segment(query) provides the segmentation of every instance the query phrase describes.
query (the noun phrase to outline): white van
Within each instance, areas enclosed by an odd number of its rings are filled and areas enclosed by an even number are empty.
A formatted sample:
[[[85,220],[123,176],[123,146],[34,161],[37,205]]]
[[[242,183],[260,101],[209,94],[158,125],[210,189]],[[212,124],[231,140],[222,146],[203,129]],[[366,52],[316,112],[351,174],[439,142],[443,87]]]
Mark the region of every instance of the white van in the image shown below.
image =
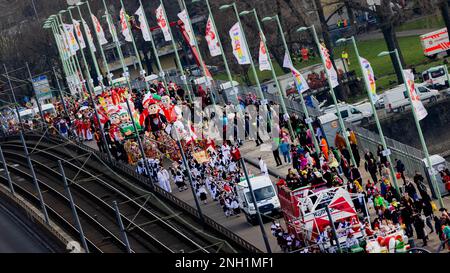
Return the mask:
[[[445,88],[449,86],[446,71],[444,66],[437,66],[429,69],[423,72],[422,75],[423,81],[426,85],[428,87],[435,89],[441,89]]]
[[[402,84],[393,89],[384,92],[382,96],[387,112],[397,112],[397,111],[401,112],[405,110],[409,106],[409,102],[405,86]],[[440,95],[437,90],[427,88],[424,83],[420,84],[416,84],[416,91],[420,98],[423,103],[427,101],[432,102],[436,102]]]
[[[281,208],[279,200],[274,186],[272,182],[268,176],[264,175],[262,176],[250,177],[250,181],[257,203],[259,211],[261,215],[274,215],[279,216],[281,212]],[[247,181],[244,177],[236,186],[238,197],[239,202],[241,210],[245,213],[246,218],[248,222],[254,225],[257,223],[257,219],[256,210],[254,206],[253,200],[248,185]]]
[[[53,104],[51,103],[49,104],[42,104],[41,107],[43,116],[44,115],[48,113],[48,114],[52,115],[52,114],[56,113],[56,110]],[[34,113],[39,114],[39,109],[40,108],[36,107],[32,110],[34,110]]]
[[[22,121],[26,121],[31,120],[34,118],[35,114],[36,113],[32,110],[34,109],[27,109],[19,111],[19,114]]]
[[[358,124],[362,122],[365,123],[369,121],[372,115],[372,113],[368,111],[362,111],[360,110],[356,107],[352,105],[344,103],[338,103],[338,108],[342,117],[345,121],[353,123]],[[325,114],[326,113],[334,113],[337,117],[336,109],[334,105],[331,105],[324,109]]]

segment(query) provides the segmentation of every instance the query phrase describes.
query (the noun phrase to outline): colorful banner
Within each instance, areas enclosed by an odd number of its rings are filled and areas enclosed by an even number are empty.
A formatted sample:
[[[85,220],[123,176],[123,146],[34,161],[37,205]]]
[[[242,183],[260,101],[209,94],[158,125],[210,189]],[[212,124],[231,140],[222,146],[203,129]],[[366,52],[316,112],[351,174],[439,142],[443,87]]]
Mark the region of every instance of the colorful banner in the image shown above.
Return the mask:
[[[413,72],[409,69],[407,70],[403,70],[404,76],[409,90],[408,90],[410,94],[413,108],[419,121],[423,119],[428,115],[427,111],[424,106],[420,99],[420,97],[416,92]]]
[[[248,53],[248,50],[245,44],[243,36],[243,33],[239,23],[237,23],[230,29],[229,33],[232,43],[233,53],[239,64],[250,64],[250,58],[251,58]]]
[[[172,41],[169,29],[169,24],[165,18],[165,15],[164,8],[161,3],[161,5],[156,9],[156,17],[158,26],[160,27],[163,33],[165,41]]]
[[[63,56],[64,60],[66,60],[71,56],[69,47],[66,41],[65,36],[66,35],[61,35],[57,33],[56,36],[58,40],[63,52]]]
[[[138,10],[134,13],[139,17],[140,26],[141,32],[142,30],[143,39],[146,41],[151,41],[151,36],[150,27],[149,29],[148,23],[145,18],[145,12],[142,6],[140,6]]]
[[[283,67],[285,68],[292,69],[293,67],[293,65],[290,57],[289,52],[285,52],[283,63]]]
[[[260,71],[271,70],[269,61],[269,57],[266,51],[266,49],[264,45],[263,36],[261,35],[259,50],[259,69]]]
[[[106,40],[104,31],[100,23],[97,18],[93,15],[91,15],[92,19],[94,23],[95,32],[96,32],[98,39],[98,41],[100,45],[104,45],[108,43],[108,41]]]
[[[195,46],[195,36],[190,23],[188,14],[186,10],[181,11],[183,12],[178,13],[178,16],[183,23],[184,25],[185,30],[187,33],[189,37],[189,42],[190,46]]]
[[[85,49],[86,47],[86,46],[82,32],[81,27],[81,25],[79,21],[73,20],[73,23],[75,31],[78,40],[79,46],[82,48],[80,49]]]
[[[128,17],[123,7],[120,11],[120,25],[121,23],[122,34],[127,42],[132,42],[132,39],[130,30],[127,23]]]
[[[222,53],[219,43],[219,39],[217,33],[214,31],[216,31],[213,26],[212,21],[211,14],[207,21],[206,28],[206,32],[205,36],[209,49],[211,56],[213,57],[221,55]]]
[[[83,20],[82,19],[83,26],[87,35],[87,37],[88,43],[90,47],[93,52],[96,52],[96,49],[93,37],[89,27],[87,23]]]
[[[376,91],[376,85],[375,76],[372,68],[370,63],[365,59],[361,57],[360,58],[360,62],[363,69],[363,76],[365,77],[366,81],[366,86],[369,91],[370,91],[372,102],[375,103],[379,99],[377,94]]]
[[[293,75],[294,81],[297,91],[301,94],[306,91],[310,89],[310,88],[307,82],[298,70],[296,70],[292,65],[291,70],[291,71]]]
[[[65,30],[66,40],[69,46],[70,51],[72,55],[75,55],[76,53],[80,48],[76,40],[74,33],[74,28],[72,24],[63,24]]]
[[[333,66],[332,61],[331,61],[328,49],[323,45],[319,43],[321,57],[325,64],[325,71],[329,79],[331,84],[330,88],[334,88],[338,86],[339,85],[337,72],[336,71]]]

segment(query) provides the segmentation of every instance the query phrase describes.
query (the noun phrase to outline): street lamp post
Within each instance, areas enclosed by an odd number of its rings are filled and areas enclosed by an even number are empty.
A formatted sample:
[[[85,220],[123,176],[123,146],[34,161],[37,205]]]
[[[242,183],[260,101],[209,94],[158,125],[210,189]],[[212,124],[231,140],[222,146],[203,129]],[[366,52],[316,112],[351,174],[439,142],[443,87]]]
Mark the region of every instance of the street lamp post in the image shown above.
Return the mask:
[[[190,16],[188,12],[186,4],[184,0],[181,0],[183,7],[186,12],[187,19],[189,26],[192,31],[194,46],[197,52],[200,64],[200,67],[203,74],[205,78],[205,82],[207,86],[207,87],[211,87],[210,79],[209,79],[207,74],[206,71],[206,64],[204,63],[202,55],[200,51],[193,27],[192,28],[192,23],[190,19]],[[213,106],[216,106],[215,95],[213,91],[215,89],[213,88],[210,89],[212,104],[213,102]]]
[[[294,132],[285,103],[283,95],[283,91],[278,80],[278,78],[275,71],[266,42],[266,39],[264,34],[257,14],[256,9],[253,9],[249,11],[242,11],[239,15],[241,16],[253,13],[255,21],[256,21],[263,45],[267,55],[268,55],[268,60],[273,79],[274,79],[278,92],[280,103],[285,114],[287,123],[288,124],[288,128],[293,141],[296,138]]]
[[[145,78],[146,72],[143,68],[142,61],[141,63],[141,58],[139,50],[137,48],[134,36],[128,19],[127,16],[123,2],[123,0],[120,0],[121,6],[124,11],[124,19],[129,30],[130,35],[133,46],[138,62],[140,70],[140,75],[142,76],[145,83],[146,89],[149,90],[149,85]]]
[[[186,75],[185,75],[178,51],[178,48],[174,39],[174,37],[171,28],[170,23],[168,20],[164,4],[162,0],[160,0],[160,4],[162,8],[164,19],[166,22],[168,26],[168,30],[171,40],[174,52],[175,52],[176,61],[178,66],[179,71],[180,69],[181,78],[188,92],[188,96],[190,103],[193,103],[193,97],[192,99],[191,89],[188,84]]]
[[[320,148],[314,129],[312,125],[312,119],[310,118],[308,110],[304,99],[303,94],[299,93],[303,110],[305,114],[305,122],[307,123],[308,127],[311,132],[313,139],[316,152],[319,157],[320,149]],[[277,23],[279,31],[281,35],[282,41],[285,49],[286,55],[289,59],[289,61],[292,65],[292,61],[288,45],[287,44],[282,26],[280,21],[278,15],[276,15],[272,17],[266,17],[262,19],[262,23],[263,22],[269,21],[275,19]],[[294,74],[293,77],[294,81],[296,80]]]
[[[229,8],[233,8],[235,14],[238,21],[239,26],[242,32],[243,41],[246,47],[247,51],[248,52],[246,52],[249,57],[250,64],[252,71],[254,77],[257,85],[257,91],[259,96],[262,101],[265,101],[265,97],[263,93],[261,85],[259,79],[257,75],[256,69],[254,64],[253,59],[249,50],[248,44],[247,42],[245,33],[243,32],[243,28],[237,8],[235,1],[231,4],[223,5],[219,7],[220,10],[224,10]]]
[[[112,162],[112,156],[108,147],[108,143],[105,134],[104,129],[101,123],[96,104],[92,95],[93,92],[95,96],[95,90],[93,81],[91,77],[88,64],[83,50],[80,45],[80,50],[85,69],[88,76],[88,80],[90,84],[91,89],[92,90],[88,91],[91,102],[92,101],[99,129],[101,134],[102,140],[105,146],[105,150],[107,151],[108,160]],[[90,48],[90,50],[95,67],[98,78],[99,84],[101,87],[102,92],[104,91],[103,78],[101,74],[97,63],[95,54],[90,46],[86,46]],[[72,6],[68,8],[68,9],[72,22],[74,21],[71,10],[76,7]],[[78,10],[81,16],[80,10],[78,5]],[[87,33],[86,36],[87,38]]]
[[[155,57],[159,72],[159,75],[163,80],[166,90],[167,93],[168,91],[168,86],[164,71],[162,67],[158,53],[158,51],[154,41],[153,36],[150,29],[149,30],[150,36],[150,40],[153,51],[153,53]],[[144,7],[141,0],[139,0],[140,7],[142,7],[143,13],[143,18],[139,18],[140,20],[144,20],[147,27],[149,27],[149,25],[146,14],[145,15]]]
[[[394,167],[391,157],[391,152],[386,143],[385,137],[380,123],[376,107],[372,98],[373,97],[371,91],[368,87],[369,85],[368,80],[364,75],[364,68],[361,62],[361,59],[354,35],[350,38],[346,39],[340,39],[335,43],[344,43],[350,40],[354,48],[358,63],[362,74],[361,74],[365,84],[365,86],[374,117],[380,137],[384,150],[383,152],[386,156],[389,163],[389,167],[395,188],[399,197],[401,192],[398,185],[398,181],[396,177],[396,173]]]
[[[66,70],[66,80],[68,85],[70,89],[75,88],[78,92],[81,98],[82,94],[80,88],[81,83],[78,76],[75,71],[72,60],[71,60],[69,52],[67,52],[67,47],[56,19],[57,17],[56,15],[52,15],[50,25],[51,23],[51,28],[57,45],[59,49],[61,60]]]
[[[220,39],[219,33],[216,26],[215,21],[210,5],[209,0],[205,0],[206,4],[211,20],[212,26],[216,35],[217,35],[217,39],[221,52],[222,59],[224,64],[228,79],[231,85],[231,87],[234,93],[235,93],[236,99],[238,102],[238,92],[234,89],[236,88],[232,77],[228,62],[226,56],[225,52],[224,52],[222,43]],[[202,0],[192,0],[192,3],[200,2]]]
[[[107,60],[104,52],[103,47],[100,42],[100,38],[98,32],[96,31],[94,31],[99,45],[99,49],[101,54],[103,63],[105,70],[108,74],[107,76],[110,82],[112,83],[113,74],[112,74]],[[96,27],[90,5],[88,0],[85,2],[81,2],[78,4],[77,4],[79,11],[80,9],[80,5],[84,4],[85,3],[87,7],[88,8],[89,16],[94,27],[95,28]],[[105,12],[108,13],[107,9]],[[80,16],[81,18],[81,13]]]
[[[381,57],[389,55],[394,54],[397,59],[399,65],[402,72],[402,77],[406,89],[406,93],[411,107],[415,123],[423,151],[425,155],[428,166],[429,173],[431,177],[433,188],[434,186],[436,192],[440,207],[444,209],[444,205],[439,187],[437,184],[436,173],[432,166],[432,162],[431,162],[428,150],[423,134],[417,114],[414,108],[408,84],[405,78],[403,67],[401,63],[399,54],[397,48],[393,51],[386,52],[388,51],[381,52],[378,56]]]
[[[355,167],[359,167],[356,163],[352,149],[348,139],[348,136],[346,130],[345,124],[339,109],[337,100],[333,87],[331,80],[331,76],[327,75],[327,78],[330,90],[330,93],[332,97],[334,105],[335,105],[335,110],[338,117],[339,122],[342,132],[346,145],[348,151],[350,155],[352,163]],[[297,32],[301,32],[310,29],[312,30],[313,36],[318,49],[321,56],[323,66],[326,67],[325,59],[324,58],[320,48],[320,42],[314,25],[309,26],[311,27],[301,27],[297,29]]]

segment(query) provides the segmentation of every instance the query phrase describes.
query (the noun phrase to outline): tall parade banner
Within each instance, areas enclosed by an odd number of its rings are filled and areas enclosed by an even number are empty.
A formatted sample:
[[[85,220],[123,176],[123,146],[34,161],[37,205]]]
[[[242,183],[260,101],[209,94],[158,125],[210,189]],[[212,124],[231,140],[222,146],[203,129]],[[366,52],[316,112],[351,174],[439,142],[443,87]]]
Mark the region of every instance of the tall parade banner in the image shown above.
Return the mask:
[[[261,39],[260,37],[259,56],[259,69],[260,71],[271,70],[269,61],[269,57],[266,51],[266,49],[264,45],[264,40],[262,39],[265,39],[262,33],[260,35]]]
[[[426,109],[420,99],[420,97],[417,93],[415,87],[414,76],[413,72],[409,69],[407,70],[403,70],[405,80],[408,86],[408,92],[410,93],[413,109],[416,113],[417,117],[419,121],[425,118],[428,114]]]
[[[108,43],[108,42],[106,39],[104,31],[99,21],[96,16],[92,15],[91,16],[94,23],[94,27],[96,32],[98,36],[99,42],[100,45],[104,45]]]
[[[306,91],[310,89],[310,88],[307,82],[302,75],[293,65],[289,56],[289,52],[286,52],[284,57],[283,66],[285,68],[286,68],[290,69],[292,74],[294,78],[294,83],[299,94],[301,94]]]
[[[339,85],[337,72],[336,71],[333,66],[328,49],[323,45],[319,43],[320,50],[320,54],[325,63],[325,68],[326,74],[329,78],[331,83],[331,87],[329,88],[334,88],[338,86]]]
[[[145,17],[144,12],[145,12],[142,6],[140,6],[138,10],[134,13],[139,17],[140,26],[141,32],[142,30],[143,39],[148,42],[151,41],[151,34],[150,29],[146,21],[144,15]]]
[[[185,30],[188,35],[189,39],[189,45],[191,46],[195,46],[195,36],[193,30],[191,29],[191,25],[189,22],[189,20],[188,15],[186,10],[181,11],[183,12],[178,13],[178,16],[183,23],[184,25]]]
[[[120,11],[120,21],[122,32],[122,34],[127,42],[132,42],[131,31],[128,26],[127,19],[128,21],[128,17],[124,9],[122,8]]]
[[[89,45],[93,52],[96,52],[96,49],[93,37],[90,29],[88,25],[84,19],[82,20],[83,26],[87,35],[87,40]]]
[[[85,49],[86,47],[85,41],[82,33],[81,26],[80,22],[75,20],[73,20],[73,23],[75,31],[78,40],[79,46],[82,48],[80,49]]]
[[[377,94],[376,91],[376,85],[375,76],[372,68],[370,63],[365,59],[361,57],[360,60],[361,66],[363,69],[363,76],[366,78],[367,88],[370,92],[371,96],[370,98],[374,104],[379,99]]]
[[[211,14],[207,21],[206,28],[206,32],[205,36],[208,46],[210,53],[212,57],[218,56],[222,54],[221,48],[220,47],[217,33],[216,33],[212,23]]]
[[[239,64],[250,64],[250,58],[251,58],[248,54],[248,50],[244,42],[244,38],[243,35],[242,30],[239,23],[237,23],[230,29],[229,34],[231,39],[233,52],[234,55]]]
[[[156,17],[158,26],[160,27],[163,33],[165,41],[170,41],[172,40],[171,37],[169,30],[169,23],[165,20],[163,7],[161,4],[156,10]]]
[[[75,55],[76,55],[76,53],[80,48],[76,40],[74,33],[74,28],[72,24],[63,24],[63,26],[65,30],[66,40],[69,46],[70,52],[72,56]]]

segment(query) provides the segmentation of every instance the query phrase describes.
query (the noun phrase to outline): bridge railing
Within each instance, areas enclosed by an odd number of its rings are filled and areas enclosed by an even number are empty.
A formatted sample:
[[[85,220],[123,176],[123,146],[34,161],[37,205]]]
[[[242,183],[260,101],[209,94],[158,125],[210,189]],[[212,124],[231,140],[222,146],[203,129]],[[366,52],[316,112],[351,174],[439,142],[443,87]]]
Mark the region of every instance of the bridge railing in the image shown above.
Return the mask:
[[[86,151],[94,154],[104,162],[110,164],[113,168],[118,170],[139,181],[144,185],[148,186],[152,183],[150,179],[137,174],[131,166],[115,160],[109,161],[106,155],[97,150],[82,143],[72,143]],[[222,234],[231,241],[253,253],[260,253],[262,251],[244,239],[206,215],[203,216],[206,226]],[[172,194],[165,191],[161,188],[156,186],[149,190],[166,200],[167,200],[177,207],[182,209],[194,217],[199,219],[199,213],[195,208],[178,198]],[[62,142],[67,142],[68,140],[58,135],[52,135],[51,137]],[[28,131],[32,133],[37,131]]]

